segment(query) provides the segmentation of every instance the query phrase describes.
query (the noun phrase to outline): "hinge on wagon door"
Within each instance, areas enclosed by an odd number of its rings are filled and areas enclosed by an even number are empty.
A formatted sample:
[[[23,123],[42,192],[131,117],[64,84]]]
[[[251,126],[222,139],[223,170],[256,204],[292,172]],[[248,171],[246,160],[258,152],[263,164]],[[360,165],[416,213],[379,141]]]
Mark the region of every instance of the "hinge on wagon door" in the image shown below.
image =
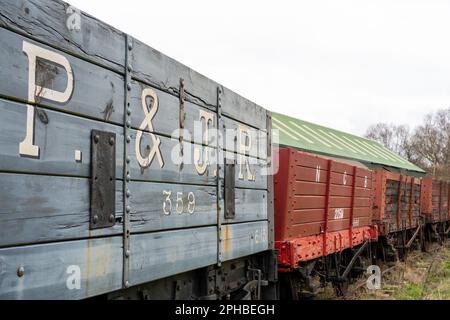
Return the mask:
[[[116,183],[115,179],[116,157],[116,133],[92,130],[91,135],[91,192],[90,215],[90,229],[95,229],[109,227],[115,225],[115,201]]]
[[[235,164],[234,160],[226,159],[225,166],[225,177],[224,181],[225,185],[225,219],[235,219]]]

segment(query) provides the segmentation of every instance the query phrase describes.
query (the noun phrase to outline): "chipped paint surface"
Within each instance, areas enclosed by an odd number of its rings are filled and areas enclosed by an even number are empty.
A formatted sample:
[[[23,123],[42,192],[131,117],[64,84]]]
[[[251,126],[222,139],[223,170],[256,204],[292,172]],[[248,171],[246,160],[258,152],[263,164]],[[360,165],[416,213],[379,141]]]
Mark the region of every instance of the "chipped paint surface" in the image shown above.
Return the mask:
[[[260,222],[255,222],[240,224],[222,225],[222,233],[223,259],[224,261],[229,260],[263,251],[268,249],[268,221],[258,221]]]
[[[295,269],[300,261],[309,261],[323,256],[324,248],[324,239],[323,235],[315,235],[306,237],[292,239],[285,241],[276,241],[275,246],[279,252],[278,257],[278,262],[281,269],[290,268]],[[376,239],[378,235],[376,227],[366,226],[367,227],[354,228],[351,235],[351,238],[348,230],[337,231],[328,233],[326,247],[327,255],[335,253],[361,244],[366,241]]]
[[[122,237],[113,237],[105,239],[95,239],[8,248],[0,249],[0,256],[5,262],[2,268],[0,282],[0,299],[79,299],[98,295],[113,290],[121,289],[122,255]],[[69,266],[78,266],[81,271],[81,284],[79,289],[67,287],[67,279],[70,275],[66,273]],[[23,266],[25,271],[23,277],[18,277],[17,272],[19,266]]]

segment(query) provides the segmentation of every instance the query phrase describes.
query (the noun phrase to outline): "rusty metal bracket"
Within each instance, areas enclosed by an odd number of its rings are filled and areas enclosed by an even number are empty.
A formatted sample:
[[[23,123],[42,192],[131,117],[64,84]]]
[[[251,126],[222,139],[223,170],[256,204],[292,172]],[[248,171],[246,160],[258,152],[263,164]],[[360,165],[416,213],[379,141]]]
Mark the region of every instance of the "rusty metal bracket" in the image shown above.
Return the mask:
[[[225,219],[235,219],[235,169],[236,165],[234,160],[229,160],[225,159],[225,178],[224,182],[225,186],[225,196],[224,194],[225,202],[225,211],[224,215]]]
[[[115,133],[101,131],[95,130],[91,130],[91,188],[90,217],[90,229],[95,229],[111,227],[115,224],[115,196],[116,190],[115,186],[116,182],[115,178],[116,158],[116,137]]]

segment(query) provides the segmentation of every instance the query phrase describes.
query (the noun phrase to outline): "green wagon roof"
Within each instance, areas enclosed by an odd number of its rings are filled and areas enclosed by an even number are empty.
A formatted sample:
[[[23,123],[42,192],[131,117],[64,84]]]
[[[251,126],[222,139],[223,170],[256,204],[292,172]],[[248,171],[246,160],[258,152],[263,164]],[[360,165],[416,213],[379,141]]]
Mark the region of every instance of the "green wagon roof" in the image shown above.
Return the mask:
[[[376,165],[383,165],[395,168],[425,173],[425,171],[391,151],[382,145],[372,140],[364,138],[308,122],[277,113],[272,113],[272,120],[273,128],[278,129],[278,140],[280,145],[290,146],[304,150],[338,157],[357,160]]]

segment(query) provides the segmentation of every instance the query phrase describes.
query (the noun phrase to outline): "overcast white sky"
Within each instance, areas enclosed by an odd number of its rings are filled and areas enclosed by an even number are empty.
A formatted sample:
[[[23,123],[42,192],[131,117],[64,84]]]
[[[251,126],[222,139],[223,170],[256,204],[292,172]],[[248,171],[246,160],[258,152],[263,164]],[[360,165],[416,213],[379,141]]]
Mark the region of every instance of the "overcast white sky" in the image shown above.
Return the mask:
[[[65,0],[78,8],[141,40],[156,49],[268,109],[359,135],[363,134],[368,125],[378,122],[406,123],[412,127],[421,122],[425,113],[450,106],[450,1],[423,0],[323,1],[207,0],[138,1]]]

